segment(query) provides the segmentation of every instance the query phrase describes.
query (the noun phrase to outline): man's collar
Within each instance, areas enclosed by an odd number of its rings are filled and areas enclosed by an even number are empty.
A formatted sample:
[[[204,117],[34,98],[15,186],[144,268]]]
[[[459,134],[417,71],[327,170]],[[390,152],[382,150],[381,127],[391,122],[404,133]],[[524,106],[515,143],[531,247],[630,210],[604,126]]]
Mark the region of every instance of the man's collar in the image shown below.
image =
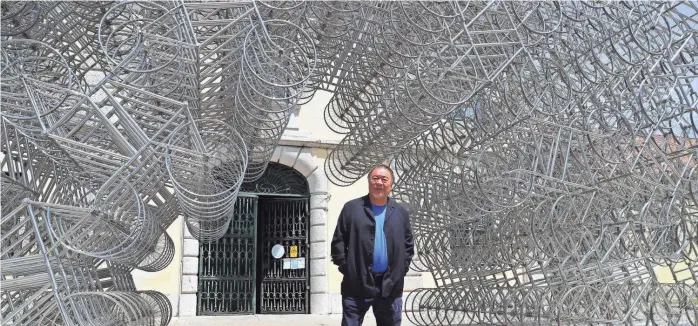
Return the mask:
[[[368,208],[372,208],[372,207],[369,195],[368,194],[363,197],[364,205],[364,206]],[[389,196],[388,198],[385,206],[388,207],[394,207],[394,200]]]

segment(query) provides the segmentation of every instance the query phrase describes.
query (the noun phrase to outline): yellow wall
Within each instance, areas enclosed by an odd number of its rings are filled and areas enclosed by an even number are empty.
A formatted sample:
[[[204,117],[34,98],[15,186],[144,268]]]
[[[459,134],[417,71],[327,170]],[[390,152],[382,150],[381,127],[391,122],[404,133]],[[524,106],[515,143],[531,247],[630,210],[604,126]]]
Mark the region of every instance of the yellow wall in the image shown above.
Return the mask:
[[[660,283],[675,283],[674,277],[674,273],[671,268],[665,265],[654,266],[654,271],[657,276],[657,281]],[[691,271],[687,268],[690,266],[686,263],[679,263],[673,267],[676,272],[676,276],[680,283],[683,280],[690,280],[691,276]]]
[[[160,272],[144,272],[136,269],[132,273],[137,290],[153,290],[158,291],[164,294],[179,294],[179,284],[181,276],[182,246],[183,232],[182,217],[180,216],[173,222],[167,230],[175,245],[175,254],[172,263]]]
[[[334,133],[326,124],[324,118],[324,108],[332,97],[332,93],[326,91],[318,90],[315,94],[312,100],[300,108],[299,113],[299,120],[298,124],[300,132],[306,132],[312,135],[313,138],[325,141],[341,141],[345,135]]]

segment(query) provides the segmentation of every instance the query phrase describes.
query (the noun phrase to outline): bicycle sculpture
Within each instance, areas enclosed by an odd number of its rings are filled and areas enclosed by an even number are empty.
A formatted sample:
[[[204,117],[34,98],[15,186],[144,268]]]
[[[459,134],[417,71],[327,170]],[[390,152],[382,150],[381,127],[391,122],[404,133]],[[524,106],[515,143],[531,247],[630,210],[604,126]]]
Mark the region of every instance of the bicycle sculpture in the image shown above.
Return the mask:
[[[224,234],[241,183],[261,177],[293,110],[309,101],[320,88],[334,93],[323,114],[328,127],[346,136],[326,159],[325,171],[335,185],[349,185],[360,178],[374,165],[388,160],[396,173],[394,196],[409,207],[420,250],[418,268],[432,273],[438,288],[413,291],[407,299],[410,321],[420,325],[478,324],[497,325],[562,324],[697,325],[698,321],[698,7],[697,2],[330,2],[314,1],[282,2],[8,2],[3,0],[1,64],[2,118],[1,323],[17,325],[62,324],[168,324],[172,310],[166,297],[158,292],[135,290],[131,270],[158,271],[171,263],[175,246],[164,230],[181,213],[191,233],[201,240],[213,240]]]

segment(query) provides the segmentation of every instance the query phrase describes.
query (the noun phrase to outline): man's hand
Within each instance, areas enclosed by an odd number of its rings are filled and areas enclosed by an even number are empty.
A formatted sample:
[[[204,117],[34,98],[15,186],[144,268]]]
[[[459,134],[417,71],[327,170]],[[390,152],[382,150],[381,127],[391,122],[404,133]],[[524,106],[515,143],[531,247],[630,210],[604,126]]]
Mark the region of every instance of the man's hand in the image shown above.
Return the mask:
[[[338,220],[331,243],[331,254],[332,262],[336,265],[340,267],[340,271],[344,274],[342,271],[342,266],[346,265],[346,255],[347,247],[346,249],[348,235],[346,230],[345,221],[346,217],[345,208],[343,208],[339,216]],[[344,267],[344,271],[346,271],[346,267]]]

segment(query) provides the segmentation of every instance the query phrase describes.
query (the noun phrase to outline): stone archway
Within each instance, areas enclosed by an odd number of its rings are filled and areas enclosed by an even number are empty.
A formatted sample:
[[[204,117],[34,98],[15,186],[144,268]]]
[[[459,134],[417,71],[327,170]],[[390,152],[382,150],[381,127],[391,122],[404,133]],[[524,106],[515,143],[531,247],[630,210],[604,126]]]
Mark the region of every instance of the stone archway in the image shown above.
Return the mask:
[[[309,234],[310,250],[310,314],[329,314],[328,279],[327,229],[328,193],[329,184],[322,165],[317,164],[310,148],[306,147],[286,146],[278,146],[275,151],[270,161],[284,165],[294,169],[304,176],[308,182],[310,197],[310,230]],[[180,288],[180,293],[174,310],[176,316],[196,316],[197,297],[199,241],[192,236],[184,225],[184,233],[182,245],[182,266]]]

